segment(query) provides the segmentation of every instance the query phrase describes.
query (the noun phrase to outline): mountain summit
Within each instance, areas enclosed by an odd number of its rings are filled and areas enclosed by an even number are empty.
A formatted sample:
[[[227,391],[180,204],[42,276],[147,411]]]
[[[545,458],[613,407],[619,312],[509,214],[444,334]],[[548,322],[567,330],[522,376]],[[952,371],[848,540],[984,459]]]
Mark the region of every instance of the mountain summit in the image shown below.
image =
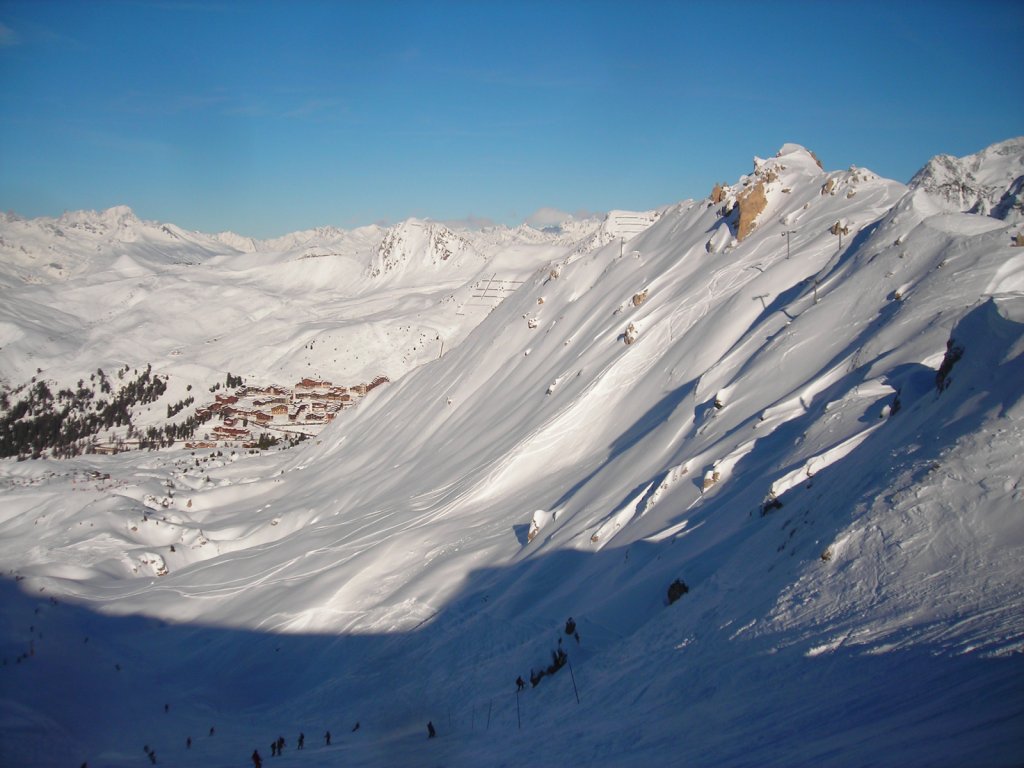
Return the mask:
[[[1024,137],[1019,137],[992,145],[978,153],[959,158],[948,155],[940,155],[933,158],[911,179],[909,186],[913,189],[923,189],[943,202],[948,209],[991,216],[1015,225],[1024,219]]]

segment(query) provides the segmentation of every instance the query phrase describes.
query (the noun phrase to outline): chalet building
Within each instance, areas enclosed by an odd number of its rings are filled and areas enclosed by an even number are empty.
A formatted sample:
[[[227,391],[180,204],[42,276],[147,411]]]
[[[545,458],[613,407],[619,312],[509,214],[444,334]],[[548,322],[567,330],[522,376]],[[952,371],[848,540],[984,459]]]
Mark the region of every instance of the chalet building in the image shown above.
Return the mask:
[[[235,428],[218,425],[212,429],[213,436],[218,439],[236,440],[251,437],[249,430],[242,428]]]
[[[287,403],[288,401],[284,398],[278,398],[269,398],[253,400],[253,405],[257,408],[265,408]]]
[[[289,393],[287,389],[272,385],[264,388],[248,388],[246,393],[250,396],[255,397],[276,397],[287,396]]]
[[[329,381],[304,378],[295,385],[294,391],[296,395],[300,393],[319,392],[325,392],[330,390],[334,385]]]
[[[251,418],[259,424],[269,424],[273,419],[271,415],[262,411],[255,411],[251,413]]]

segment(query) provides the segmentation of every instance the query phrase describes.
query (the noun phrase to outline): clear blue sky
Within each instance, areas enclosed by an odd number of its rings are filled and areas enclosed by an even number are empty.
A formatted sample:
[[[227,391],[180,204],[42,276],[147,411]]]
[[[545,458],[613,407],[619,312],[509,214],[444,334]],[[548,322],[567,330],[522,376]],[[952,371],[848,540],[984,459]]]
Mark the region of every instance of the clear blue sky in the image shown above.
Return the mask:
[[[788,140],[813,148],[829,170],[856,164],[904,182],[935,153],[967,154],[1024,132],[1024,2],[620,2],[141,2],[0,2],[0,208],[34,216],[128,204],[141,216],[209,232],[227,229],[263,237],[321,225],[349,227],[413,216],[517,223],[544,206],[572,212],[649,208],[707,194],[715,180],[731,181],[750,170],[752,155],[769,156]]]

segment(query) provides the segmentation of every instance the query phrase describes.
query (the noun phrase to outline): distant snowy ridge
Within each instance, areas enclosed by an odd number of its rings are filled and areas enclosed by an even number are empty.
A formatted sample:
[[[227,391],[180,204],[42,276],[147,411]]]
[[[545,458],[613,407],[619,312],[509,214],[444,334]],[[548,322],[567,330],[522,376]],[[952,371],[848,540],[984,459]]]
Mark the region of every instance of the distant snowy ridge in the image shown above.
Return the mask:
[[[185,230],[173,224],[141,220],[125,205],[104,210],[67,212],[57,218],[44,217],[29,219],[8,215],[0,219],[0,253],[3,257],[0,279],[13,279],[32,284],[66,281],[78,275],[87,275],[116,264],[122,258],[156,270],[170,264],[195,264],[214,256],[238,252],[236,247],[213,236]]]
[[[949,155],[939,155],[931,159],[908,183],[912,189],[920,188],[939,199],[948,209],[991,216],[1015,225],[1024,219],[1024,136],[995,144],[977,153],[960,158]]]
[[[600,226],[590,235],[581,240],[576,250],[581,253],[586,253],[606,245],[611,242],[618,241],[623,245],[647,229],[657,221],[661,214],[657,211],[636,212],[620,210],[613,210],[608,213],[601,222]]]
[[[458,274],[463,268],[478,269],[486,259],[466,237],[438,222],[410,219],[386,231],[367,268],[367,275],[373,278],[382,277],[397,278],[411,271],[416,276],[426,269],[435,272],[442,269]]]
[[[255,252],[258,248],[257,241],[253,238],[237,234],[230,231],[224,231],[215,234],[214,237],[221,242],[240,252],[250,253]]]

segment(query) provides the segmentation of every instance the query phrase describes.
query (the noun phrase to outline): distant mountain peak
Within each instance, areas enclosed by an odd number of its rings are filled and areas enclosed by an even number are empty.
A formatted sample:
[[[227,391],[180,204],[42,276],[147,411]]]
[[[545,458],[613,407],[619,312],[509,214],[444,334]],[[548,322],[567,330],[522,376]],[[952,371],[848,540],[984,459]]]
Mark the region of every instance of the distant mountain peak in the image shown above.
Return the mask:
[[[111,231],[128,230],[142,223],[131,208],[125,205],[119,205],[101,211],[85,210],[65,212],[56,220],[59,226],[79,229],[97,234],[104,234]]]
[[[467,238],[439,222],[410,218],[388,229],[385,233],[367,269],[368,276],[375,277],[423,268],[435,270],[447,264],[461,264],[466,257],[483,258]]]
[[[987,215],[1013,223],[1024,220],[1024,137],[1018,137],[991,145],[977,153],[959,158],[948,154],[941,154],[931,158],[925,166],[914,175],[908,185],[913,189],[922,189],[938,200],[948,210]]]

